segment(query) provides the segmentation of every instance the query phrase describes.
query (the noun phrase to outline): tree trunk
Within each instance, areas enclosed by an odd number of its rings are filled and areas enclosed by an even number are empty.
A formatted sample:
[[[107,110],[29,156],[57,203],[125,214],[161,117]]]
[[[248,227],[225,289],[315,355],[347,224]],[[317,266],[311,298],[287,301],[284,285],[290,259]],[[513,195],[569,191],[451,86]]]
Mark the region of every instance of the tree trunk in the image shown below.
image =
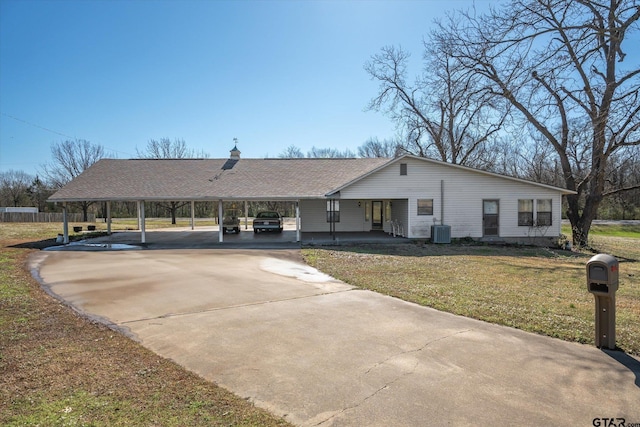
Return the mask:
[[[175,202],[171,202],[171,210],[170,208],[171,214],[171,224],[174,225],[176,224],[176,219],[177,203]]]

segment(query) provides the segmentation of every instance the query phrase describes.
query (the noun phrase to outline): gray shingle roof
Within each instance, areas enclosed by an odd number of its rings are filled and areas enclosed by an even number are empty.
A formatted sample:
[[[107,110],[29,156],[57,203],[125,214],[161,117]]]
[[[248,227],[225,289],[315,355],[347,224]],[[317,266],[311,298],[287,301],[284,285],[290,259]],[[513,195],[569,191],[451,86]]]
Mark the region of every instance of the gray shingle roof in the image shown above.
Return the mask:
[[[50,197],[48,201],[57,202],[69,201],[182,200],[252,200],[265,200],[319,198],[387,163],[390,159],[378,158],[352,159],[240,159],[234,163],[228,159],[102,159],[89,168]]]

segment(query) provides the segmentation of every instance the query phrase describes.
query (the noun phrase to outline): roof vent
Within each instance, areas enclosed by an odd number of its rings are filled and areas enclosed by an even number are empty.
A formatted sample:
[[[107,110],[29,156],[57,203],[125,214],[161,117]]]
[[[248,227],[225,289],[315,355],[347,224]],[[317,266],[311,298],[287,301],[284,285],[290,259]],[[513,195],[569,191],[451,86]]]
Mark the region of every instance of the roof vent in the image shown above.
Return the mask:
[[[239,149],[238,151],[237,144],[237,138],[234,138],[234,147],[231,151],[230,149],[230,159],[234,160],[238,160],[240,159],[240,155],[241,153]]]

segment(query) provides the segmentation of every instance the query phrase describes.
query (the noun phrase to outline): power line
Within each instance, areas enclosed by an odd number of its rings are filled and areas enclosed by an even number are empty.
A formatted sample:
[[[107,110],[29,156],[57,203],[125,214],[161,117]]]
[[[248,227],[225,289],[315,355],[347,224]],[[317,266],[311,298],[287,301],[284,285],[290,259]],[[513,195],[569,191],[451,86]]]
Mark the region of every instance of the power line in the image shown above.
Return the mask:
[[[40,129],[62,136],[69,138],[76,139],[76,138],[65,134],[60,132],[55,131],[51,129],[35,124],[8,114],[4,113],[0,113],[2,115],[15,120]]]
[[[4,113],[0,113],[2,115],[12,119],[26,124],[30,126],[38,128],[54,134],[62,136],[66,138],[75,139],[79,138],[72,136],[41,126],[11,115]],[[131,153],[118,150],[108,147],[104,146],[104,148],[115,153],[125,154],[129,156],[135,156]]]

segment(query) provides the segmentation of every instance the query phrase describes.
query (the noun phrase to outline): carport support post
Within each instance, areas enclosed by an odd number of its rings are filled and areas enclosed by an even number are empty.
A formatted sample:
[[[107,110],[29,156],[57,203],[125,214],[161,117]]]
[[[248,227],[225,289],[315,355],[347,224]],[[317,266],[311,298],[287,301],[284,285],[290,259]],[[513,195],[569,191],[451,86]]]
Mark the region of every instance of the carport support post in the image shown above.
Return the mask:
[[[139,201],[138,204],[139,211],[140,213],[139,220],[141,232],[141,243],[146,243],[146,229],[145,225],[146,221],[145,216],[145,202],[143,201]]]
[[[295,205],[296,215],[296,242],[300,242],[301,240],[300,220],[299,201],[296,201]]]
[[[191,229],[194,230],[195,226],[195,201],[191,201]]]
[[[69,241],[69,234],[68,230],[69,230],[68,226],[67,207],[66,202],[64,202],[63,205],[63,243],[68,245]]]
[[[107,227],[107,235],[111,235],[112,234],[111,229],[111,224],[112,220],[111,215],[111,203],[112,202],[108,201],[106,203],[106,213],[107,219],[106,217]]]
[[[248,228],[248,203],[245,199],[244,204],[244,208],[245,226],[245,230],[249,229]]]
[[[223,221],[223,201],[220,199],[218,202],[218,213],[219,233],[219,243],[222,243],[223,241],[224,228]]]

